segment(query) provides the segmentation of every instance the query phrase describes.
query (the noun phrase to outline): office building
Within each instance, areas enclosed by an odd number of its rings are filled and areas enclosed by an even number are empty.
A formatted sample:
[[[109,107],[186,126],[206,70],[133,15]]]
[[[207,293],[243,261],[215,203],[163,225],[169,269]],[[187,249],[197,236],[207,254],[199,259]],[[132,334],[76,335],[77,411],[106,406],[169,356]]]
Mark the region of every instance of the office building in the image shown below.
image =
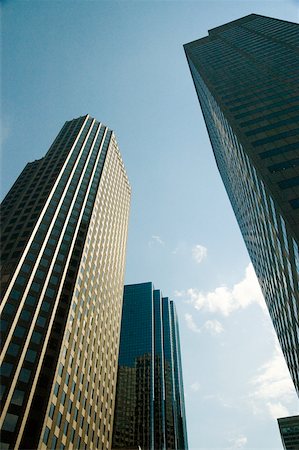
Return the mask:
[[[205,121],[217,164],[263,292],[266,303],[296,389],[299,395],[299,249],[299,93],[298,84],[299,62],[298,54],[299,28],[296,24],[253,14],[210,30],[208,36],[184,45],[185,52]]]
[[[279,418],[278,421],[279,428],[283,445],[285,450],[299,450],[299,416],[293,416],[289,417]]]
[[[161,291],[154,289],[152,282],[124,286],[124,292],[120,346],[118,368],[118,375],[113,438],[113,449],[136,448],[156,450],[187,449],[187,438],[179,335],[178,322],[174,303],[167,298],[162,296]]]
[[[2,204],[2,277],[1,330],[3,346],[1,356],[2,405],[1,426],[1,449],[72,449],[111,448],[123,288],[123,283],[130,199],[130,187],[113,131],[86,114],[86,116],[66,122],[44,157],[27,165],[5,198]]]

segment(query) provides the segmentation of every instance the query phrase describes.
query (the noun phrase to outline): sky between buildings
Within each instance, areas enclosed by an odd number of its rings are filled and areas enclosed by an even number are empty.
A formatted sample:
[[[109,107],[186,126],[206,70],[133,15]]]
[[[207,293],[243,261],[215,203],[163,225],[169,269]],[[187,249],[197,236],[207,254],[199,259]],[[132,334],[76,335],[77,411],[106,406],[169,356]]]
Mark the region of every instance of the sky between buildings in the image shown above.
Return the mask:
[[[298,2],[293,0],[253,1],[248,0],[172,1],[19,1],[7,0],[2,2],[2,95],[1,158],[2,199],[26,163],[42,157],[65,121],[89,113],[115,131],[132,187],[132,205],[130,218],[126,276],[127,284],[151,281],[176,303],[180,324],[187,420],[190,449],[282,449],[276,418],[298,413],[298,400],[275,337],[272,325],[237,225],[214,161],[207,134],[183,50],[183,44],[207,35],[209,29],[253,12],[286,20],[298,21]]]

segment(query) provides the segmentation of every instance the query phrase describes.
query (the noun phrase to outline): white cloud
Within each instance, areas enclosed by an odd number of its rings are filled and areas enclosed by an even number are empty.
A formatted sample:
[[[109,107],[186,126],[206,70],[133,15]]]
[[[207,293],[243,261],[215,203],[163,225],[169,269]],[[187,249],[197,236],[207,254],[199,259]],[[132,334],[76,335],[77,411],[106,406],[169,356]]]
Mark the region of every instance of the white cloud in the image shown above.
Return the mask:
[[[284,406],[279,402],[275,403],[269,402],[267,402],[266,406],[267,406],[270,416],[275,420],[278,418],[289,416],[290,414],[287,408]]]
[[[197,382],[192,383],[190,386],[191,390],[195,392],[198,392],[199,391],[201,386],[200,387],[200,383],[196,381]]]
[[[192,249],[192,255],[194,259],[198,264],[202,262],[207,256],[207,248],[199,244],[196,244]]]
[[[198,328],[193,319],[192,315],[188,313],[185,313],[185,318],[187,325],[190,330],[194,332],[199,333],[201,332],[200,328]]]
[[[244,447],[247,443],[247,437],[242,435],[235,438],[231,439],[230,438],[230,443],[231,443],[233,447],[231,448],[238,449],[243,449]]]
[[[214,313],[220,313],[228,317],[233,311],[246,308],[253,303],[258,303],[264,310],[266,308],[262,293],[251,262],[246,269],[244,278],[230,289],[225,286],[218,287],[213,291],[206,293],[201,292],[197,289],[191,288],[186,291],[176,292],[176,296],[184,296],[188,298],[188,302],[192,304],[196,309]]]
[[[204,328],[210,332],[211,334],[216,335],[221,333],[225,330],[224,329],[222,325],[219,321],[215,319],[216,320],[207,320],[204,325]]]
[[[251,380],[251,384],[255,386],[255,390],[253,394],[254,397],[265,400],[276,399],[287,396],[292,394],[294,389],[291,381],[289,372],[287,368],[286,364],[278,343],[276,343],[275,350],[272,358],[260,367],[256,376]]]
[[[271,359],[269,360],[259,368],[256,375],[250,380],[250,384],[253,386],[253,390],[249,396],[252,409],[255,414],[263,414],[267,413],[271,418],[276,418],[289,415],[289,411],[285,405],[291,401],[294,396],[294,389],[289,372],[288,370],[278,342],[276,340],[275,350]]]
[[[207,320],[204,324],[202,328],[198,327],[194,321],[192,314],[186,313],[185,314],[185,319],[187,326],[190,330],[194,332],[199,333],[203,330],[207,330],[210,334],[215,335],[222,333],[224,329],[221,323],[217,320]]]
[[[177,297],[184,297],[186,295],[184,291],[175,290],[174,292],[174,296]]]
[[[151,246],[152,248],[153,244],[158,243],[156,244],[163,245],[164,247],[165,243],[161,238],[161,237],[157,235],[153,235],[152,234],[151,239],[148,244],[150,248]]]

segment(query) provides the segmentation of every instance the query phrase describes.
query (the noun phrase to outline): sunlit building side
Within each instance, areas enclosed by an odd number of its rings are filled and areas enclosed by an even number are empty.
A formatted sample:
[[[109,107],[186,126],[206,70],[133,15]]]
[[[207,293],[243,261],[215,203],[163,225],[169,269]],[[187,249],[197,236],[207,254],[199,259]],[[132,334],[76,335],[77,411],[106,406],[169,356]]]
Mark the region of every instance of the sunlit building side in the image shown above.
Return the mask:
[[[1,322],[2,347],[1,356],[2,407],[1,420],[1,449],[70,449],[111,448],[123,288],[126,246],[131,190],[114,134],[111,130],[90,116],[85,116],[66,122],[44,158],[27,165],[1,204],[2,226],[2,238],[1,281],[2,285]]]

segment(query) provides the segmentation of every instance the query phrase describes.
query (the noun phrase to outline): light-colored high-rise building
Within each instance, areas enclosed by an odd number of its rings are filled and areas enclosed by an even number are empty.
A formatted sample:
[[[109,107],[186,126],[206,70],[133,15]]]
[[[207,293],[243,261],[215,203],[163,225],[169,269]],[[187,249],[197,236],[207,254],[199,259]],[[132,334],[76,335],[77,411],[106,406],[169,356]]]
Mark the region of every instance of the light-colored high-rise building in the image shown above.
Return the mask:
[[[2,407],[1,422],[1,449],[93,449],[107,449],[111,448],[123,288],[126,246],[131,190],[113,131],[87,115],[65,123],[45,157],[27,165],[2,203],[2,276],[1,331],[3,342],[1,354]]]
[[[298,53],[299,41],[299,28],[297,24],[257,15],[250,15],[210,30],[208,36],[185,45],[185,51],[217,164],[263,292],[268,309],[296,389],[299,395],[299,176],[299,92],[298,85],[299,63]]]

